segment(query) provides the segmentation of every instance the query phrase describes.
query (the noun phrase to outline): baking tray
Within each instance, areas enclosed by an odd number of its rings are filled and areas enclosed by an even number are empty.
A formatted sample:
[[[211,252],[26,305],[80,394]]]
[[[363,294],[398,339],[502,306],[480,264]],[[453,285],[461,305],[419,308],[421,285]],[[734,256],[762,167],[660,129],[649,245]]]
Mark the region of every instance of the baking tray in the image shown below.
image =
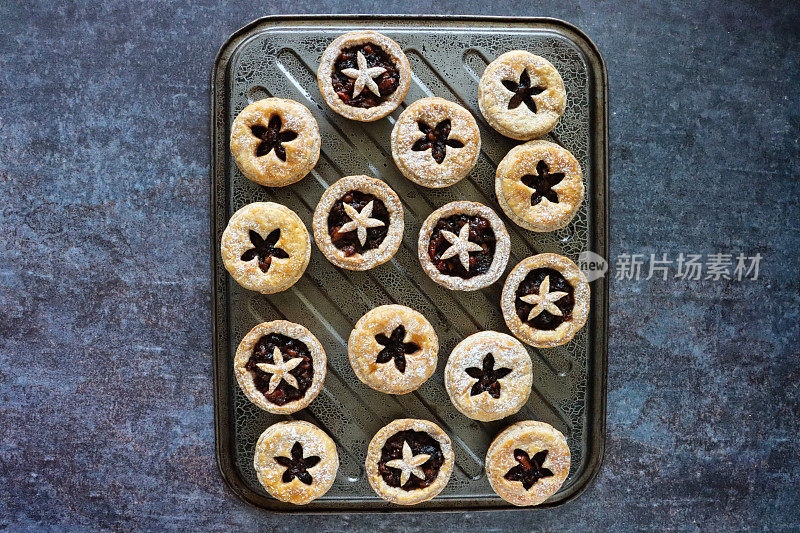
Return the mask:
[[[508,424],[525,419],[545,420],[566,434],[572,454],[571,471],[561,490],[540,507],[558,505],[578,495],[598,472],[604,449],[607,348],[607,278],[593,281],[589,321],[570,344],[552,349],[530,349],[535,383],[528,403],[518,414],[498,422],[483,423],[465,418],[451,405],[443,384],[443,368],[453,347],[468,335],[484,329],[507,332],[499,307],[503,278],[489,288],[469,293],[449,291],[428,279],[418,263],[416,245],[420,224],[432,210],[450,201],[467,199],[487,204],[503,218],[513,242],[508,270],[524,257],[543,252],[557,252],[575,260],[586,249],[607,257],[607,84],[604,63],[593,43],[575,27],[556,19],[530,18],[401,16],[281,16],[258,19],[232,35],[219,51],[211,78],[211,216],[213,299],[213,340],[216,449],[220,470],[229,487],[243,500],[264,509],[300,511],[441,510],[511,508],[493,493],[484,473],[483,458],[493,437]],[[404,200],[405,234],[400,250],[390,262],[364,273],[335,268],[314,245],[310,265],[300,282],[282,294],[264,295],[243,289],[226,273],[219,255],[220,237],[232,213],[249,202],[274,201],[291,207],[310,229],[313,211],[325,188],[345,175],[365,174],[385,180]],[[523,230],[505,217],[495,198],[494,168],[515,143],[490,129],[477,108],[478,81],[486,65],[502,52],[521,48],[548,58],[562,74],[567,92],[566,113],[548,139],[567,147],[582,164],[587,197],[572,224],[561,230],[543,235]],[[237,387],[231,364],[238,342],[256,323],[280,318],[304,324],[318,337],[328,354],[328,371],[322,392],[308,408],[288,417],[268,414],[249,402]],[[369,124],[344,119],[328,108],[318,90],[315,73],[323,50],[337,35],[357,29],[374,29],[396,40],[407,54],[414,75],[404,103],[388,117]],[[231,122],[249,102],[271,96],[295,99],[309,108],[321,127],[322,151],[317,167],[305,179],[289,187],[269,189],[243,178],[227,149]],[[365,386],[353,375],[345,345],[354,323],[372,307],[397,302],[421,311],[432,323],[440,339],[438,371],[417,391],[403,396],[384,395]],[[460,103],[475,115],[482,134],[482,152],[475,170],[457,185],[437,190],[419,187],[401,175],[390,156],[390,133],[395,120],[410,102],[433,95]],[[424,418],[440,425],[454,441],[455,467],[449,485],[433,500],[408,508],[390,504],[377,497],[365,479],[363,463],[369,439],[386,423],[398,417]],[[323,428],[337,442],[341,464],[334,486],[326,495],[301,508],[271,498],[257,482],[252,460],[256,439],[267,426],[288,418],[307,420]]]

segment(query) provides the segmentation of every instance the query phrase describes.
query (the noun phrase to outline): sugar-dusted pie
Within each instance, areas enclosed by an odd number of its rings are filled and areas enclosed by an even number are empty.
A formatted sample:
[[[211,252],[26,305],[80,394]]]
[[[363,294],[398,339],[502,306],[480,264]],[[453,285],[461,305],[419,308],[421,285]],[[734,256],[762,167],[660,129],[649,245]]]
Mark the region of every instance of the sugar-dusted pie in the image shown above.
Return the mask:
[[[399,45],[387,36],[373,31],[355,31],[340,36],[331,43],[324,52],[317,73],[318,84],[323,97],[332,110],[346,118],[367,122],[377,120],[384,117],[396,109],[405,97],[410,85],[410,66],[406,56]]]
[[[510,242],[508,234],[502,221],[493,210],[483,204],[467,201],[457,201],[446,204],[430,214],[421,226],[418,243],[418,256],[423,269],[432,280],[448,289],[469,291],[483,288],[497,281],[504,271],[509,257],[510,249]]]
[[[253,464],[260,483],[268,493],[279,500],[295,504],[306,504],[326,493],[333,485],[339,465],[339,459],[335,443],[329,435],[311,423],[303,421],[281,421],[267,428],[261,435],[256,445]]]
[[[558,491],[568,475],[570,466],[570,451],[565,438],[562,433],[547,423],[535,421],[521,421],[509,427],[500,433],[491,444],[488,450],[485,463],[488,480],[493,489],[501,498],[517,506],[528,506],[540,504]]]
[[[573,155],[563,147],[548,141],[536,140],[515,147],[505,156],[498,166],[496,172],[495,188],[499,203],[506,215],[517,224],[527,229],[540,232],[552,231],[568,225],[578,210],[584,198],[584,187],[580,165]]]
[[[321,142],[318,125],[311,113],[305,106],[293,100],[276,98],[266,98],[252,103],[243,109],[236,118],[231,127],[230,147],[234,160],[245,177],[262,185],[273,187],[285,186],[296,182],[305,177],[316,164],[319,158]]]
[[[311,249],[309,233],[299,216],[292,210],[280,204],[269,202],[259,202],[246,205],[234,213],[222,235],[221,242],[221,253],[224,265],[227,270],[238,283],[247,289],[269,294],[285,290],[298,281],[303,274],[309,262]]]
[[[234,371],[238,384],[249,400],[262,409],[275,414],[291,414],[309,405],[320,392],[326,373],[326,354],[318,339],[304,326],[284,320],[259,323],[240,342],[234,358]]]
[[[348,343],[348,351],[350,362],[356,375],[364,384],[378,391],[393,394],[404,394],[415,390],[431,376],[436,369],[438,352],[438,338],[431,324],[421,313],[401,305],[394,304],[380,306],[371,310],[359,319],[350,335]]]
[[[381,498],[394,503],[405,505],[416,504],[430,499],[439,494],[448,482],[452,472],[454,461],[454,455],[450,439],[440,427],[429,421],[417,419],[397,419],[380,429],[373,438],[368,447],[365,465],[368,479],[373,489]]]
[[[502,290],[501,307],[506,324],[514,335],[524,342],[536,347],[552,347],[568,343],[585,324],[588,315],[590,300],[590,290],[587,279],[575,263],[566,257],[551,253],[544,253],[523,259],[509,274]]]
[[[314,236],[317,245],[329,261],[340,267],[351,270],[367,270],[388,261],[396,252],[401,244],[404,227],[403,207],[400,198],[384,181],[366,176],[347,176],[331,185],[324,193],[315,210],[313,221]]]
[[[530,394],[532,382],[532,363],[527,351],[519,341],[509,335],[493,331],[482,331],[469,336],[457,345],[448,359],[444,374],[446,389],[454,405],[461,413],[470,418],[482,421],[498,420],[518,412],[526,402]]]
[[[473,116],[460,105],[437,97],[420,99],[408,106],[395,123],[391,137],[392,156],[399,169],[409,179],[422,186],[436,188],[449,186],[464,178],[474,167],[479,157],[481,141],[478,126]]]
[[[515,50],[504,53],[488,65],[479,81],[479,108],[488,123],[501,134],[519,140],[528,140],[540,137],[553,129],[565,111],[566,101],[566,94],[562,78],[554,66],[544,58],[523,50]]]

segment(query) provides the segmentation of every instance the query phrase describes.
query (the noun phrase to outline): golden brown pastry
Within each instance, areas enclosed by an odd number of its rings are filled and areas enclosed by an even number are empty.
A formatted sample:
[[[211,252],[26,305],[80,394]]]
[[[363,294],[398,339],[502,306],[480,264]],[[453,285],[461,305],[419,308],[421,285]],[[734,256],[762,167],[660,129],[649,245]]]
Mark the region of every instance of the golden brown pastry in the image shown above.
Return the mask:
[[[479,158],[481,141],[479,129],[473,116],[465,109],[456,103],[435,97],[420,99],[408,106],[395,123],[391,137],[392,156],[399,169],[409,179],[422,186],[434,188],[446,187],[460,181],[473,169]]]
[[[305,177],[316,164],[319,158],[321,141],[317,122],[305,106],[292,100],[276,98],[267,98],[253,103],[244,108],[235,119],[231,127],[230,147],[234,160],[245,177],[259,184],[271,187],[285,186],[296,182]]]
[[[333,485],[339,465],[338,453],[334,441],[325,432],[312,424],[304,421],[283,421],[270,426],[261,435],[256,445],[253,463],[260,483],[271,495],[279,500],[295,504],[305,504],[325,494]]]
[[[503,54],[489,64],[479,82],[479,109],[489,124],[501,134],[519,140],[529,140],[543,136],[554,128],[565,111],[566,94],[562,78],[553,65],[545,59],[526,51],[514,50]]]
[[[234,359],[234,371],[238,384],[249,400],[262,409],[275,414],[290,414],[307,407],[320,392],[326,373],[326,354],[318,339],[304,326],[283,320],[259,323],[243,338],[237,349]]]
[[[509,335],[493,331],[483,331],[469,336],[457,345],[448,359],[445,371],[445,387],[454,405],[461,413],[470,418],[482,421],[498,420],[518,412],[526,402],[530,394],[532,382],[532,365],[530,357],[521,343]]]
[[[487,286],[497,281],[504,271],[510,254],[510,239],[502,221],[489,207],[475,202],[463,201],[455,201],[447,204],[431,213],[421,226],[418,243],[418,255],[422,268],[433,281],[451,290],[473,291]]]
[[[404,99],[410,85],[410,66],[404,53],[398,44],[391,39],[377,32],[361,30],[345,34],[335,39],[324,52],[317,72],[318,84],[323,97],[332,110],[346,118],[367,122],[380,119],[392,112]]]
[[[558,491],[568,475],[570,466],[570,452],[564,435],[547,423],[535,421],[522,421],[511,426],[499,434],[490,445],[485,461],[488,480],[493,489],[501,498],[517,506],[528,506],[540,504]]]
[[[227,270],[238,283],[247,289],[269,294],[285,290],[298,281],[302,276],[309,262],[311,249],[309,232],[300,218],[290,209],[280,204],[269,202],[259,202],[246,205],[234,213],[222,235],[221,242],[221,253],[224,265]]]
[[[498,201],[506,215],[517,224],[529,230],[541,232],[552,231],[566,226],[574,218],[584,198],[584,188],[581,169],[579,163],[569,151],[554,143],[540,140],[529,142],[514,148],[507,154],[497,167],[495,186]]]
[[[348,176],[337,181],[326,190],[315,210],[313,224],[316,243],[327,259],[337,266],[351,270],[367,270],[386,262],[396,253],[402,241],[404,226],[403,206],[399,197],[385,182],[366,176]]]
[[[403,505],[412,505],[428,500],[439,494],[448,482],[452,472],[454,461],[454,456],[450,439],[439,426],[429,421],[416,419],[399,419],[390,423],[377,432],[369,444],[365,463],[368,480],[378,496],[388,501]]]
[[[546,253],[529,257],[521,261],[509,274],[504,285],[501,298],[501,307],[506,324],[514,335],[524,342],[536,347],[551,347],[568,343],[585,324],[588,314],[590,302],[590,289],[586,278],[575,263],[563,256],[551,253]]]
[[[408,307],[394,304],[376,307],[360,318],[350,335],[348,343],[348,351],[350,362],[357,377],[368,386],[378,391],[393,394],[404,394],[415,390],[431,376],[436,369],[438,350],[438,338],[432,326],[422,314]]]

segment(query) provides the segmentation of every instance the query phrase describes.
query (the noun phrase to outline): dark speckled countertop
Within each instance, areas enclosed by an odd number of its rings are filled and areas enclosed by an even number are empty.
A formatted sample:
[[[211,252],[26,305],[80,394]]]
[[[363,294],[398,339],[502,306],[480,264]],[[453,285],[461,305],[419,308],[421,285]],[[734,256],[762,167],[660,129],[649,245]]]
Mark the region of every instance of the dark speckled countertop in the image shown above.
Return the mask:
[[[576,24],[594,40],[606,59],[610,83],[611,259],[630,254],[729,253],[763,256],[758,280],[615,279],[611,282],[608,423],[605,463],[595,483],[579,499],[553,510],[486,513],[316,516],[271,514],[247,507],[226,489],[216,468],[213,442],[210,332],[208,79],[215,54],[228,35],[254,18],[271,13],[371,11],[374,2],[275,1],[268,3],[195,1],[140,3],[114,0],[86,5],[73,2],[1,2],[0,13],[0,357],[0,531],[68,530],[321,531],[428,530],[800,530],[800,364],[800,229],[800,110],[800,7],[799,3],[719,2],[715,7],[698,2],[507,2],[381,2],[383,12],[554,16]]]

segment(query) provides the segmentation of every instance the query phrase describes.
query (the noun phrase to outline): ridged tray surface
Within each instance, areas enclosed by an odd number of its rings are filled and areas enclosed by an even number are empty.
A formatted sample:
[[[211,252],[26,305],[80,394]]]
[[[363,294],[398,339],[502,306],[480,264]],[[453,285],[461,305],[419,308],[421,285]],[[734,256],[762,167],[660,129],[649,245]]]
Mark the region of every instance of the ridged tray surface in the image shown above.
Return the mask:
[[[417,259],[416,242],[421,224],[430,212],[449,201],[467,199],[487,204],[502,217],[511,237],[511,255],[506,273],[521,259],[540,252],[556,252],[576,260],[584,249],[605,255],[605,189],[605,147],[595,136],[605,136],[604,101],[598,102],[597,68],[575,37],[555,22],[530,20],[523,24],[488,20],[312,19],[260,20],[236,34],[220,52],[212,86],[213,197],[215,361],[217,444],[221,468],[232,489],[252,503],[274,509],[296,509],[271,499],[257,481],[251,460],[258,436],[269,425],[288,418],[306,419],[327,431],[338,442],[341,464],[334,488],[304,510],[365,510],[391,507],[376,496],[365,479],[363,461],[370,438],[387,422],[402,417],[424,418],[439,424],[453,439],[456,466],[450,482],[438,498],[414,508],[507,507],[491,490],[483,470],[483,458],[493,437],[508,424],[525,419],[543,420],[566,434],[573,457],[570,475],[551,505],[578,493],[599,466],[604,426],[606,281],[593,282],[590,321],[571,343],[555,349],[528,349],[533,361],[534,389],[526,406],[516,415],[495,423],[481,423],[462,416],[452,405],[443,386],[443,368],[457,342],[481,329],[508,332],[498,305],[504,276],[490,288],[474,292],[452,292],[434,283],[424,274]],[[309,267],[301,280],[287,292],[266,296],[240,288],[227,274],[218,257],[218,242],[230,215],[245,204],[258,201],[276,201],[296,211],[310,230],[313,211],[326,187],[345,175],[365,174],[385,180],[401,197],[405,210],[405,234],[399,251],[389,263],[367,272],[350,272],[331,265],[314,245]],[[501,212],[494,191],[495,167],[515,143],[489,128],[477,109],[478,81],[486,65],[502,52],[523,48],[551,60],[563,77],[568,97],[566,111],[553,133],[545,137],[568,148],[582,165],[587,198],[573,222],[562,230],[541,235],[519,228]],[[236,385],[230,364],[239,341],[256,323],[281,318],[306,325],[320,340],[328,354],[328,372],[322,392],[308,408],[290,417],[270,415],[249,402]],[[323,50],[337,35],[360,27],[386,33],[403,47],[413,69],[412,84],[403,105],[388,117],[370,124],[342,119],[328,108],[317,89],[316,69]],[[227,149],[230,122],[250,102],[271,96],[294,99],[309,108],[319,124],[322,141],[321,159],[309,176],[288,188],[266,189],[242,177]],[[430,320],[440,339],[439,365],[433,377],[415,392],[400,397],[375,392],[358,381],[349,364],[345,343],[356,320],[375,306],[397,302],[420,311]],[[396,118],[413,100],[435,95],[459,103],[473,113],[481,128],[482,152],[475,170],[457,185],[438,190],[419,187],[402,176],[391,158],[389,137]]]

